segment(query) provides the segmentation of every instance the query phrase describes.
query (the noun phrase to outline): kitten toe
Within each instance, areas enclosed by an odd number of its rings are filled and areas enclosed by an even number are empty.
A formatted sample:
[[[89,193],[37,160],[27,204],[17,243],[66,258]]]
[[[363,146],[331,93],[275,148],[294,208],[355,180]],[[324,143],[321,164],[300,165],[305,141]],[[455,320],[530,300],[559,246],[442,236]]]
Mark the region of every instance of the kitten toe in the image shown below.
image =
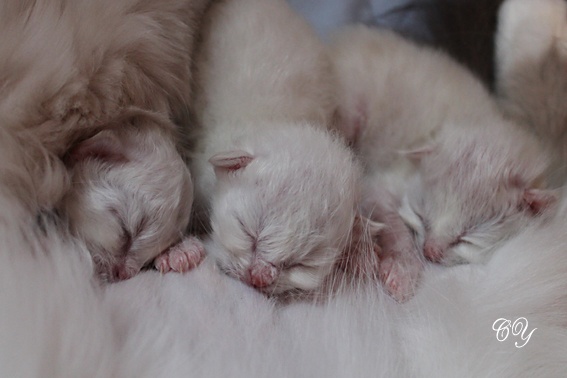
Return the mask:
[[[155,259],[154,265],[162,274],[171,271],[182,273],[186,272],[198,266],[203,259],[205,254],[204,246],[200,240],[194,237],[187,237],[180,243],[170,248]]]
[[[168,252],[165,252],[160,255],[154,260],[154,266],[159,272],[163,274],[168,272],[172,270],[169,264],[169,256]]]

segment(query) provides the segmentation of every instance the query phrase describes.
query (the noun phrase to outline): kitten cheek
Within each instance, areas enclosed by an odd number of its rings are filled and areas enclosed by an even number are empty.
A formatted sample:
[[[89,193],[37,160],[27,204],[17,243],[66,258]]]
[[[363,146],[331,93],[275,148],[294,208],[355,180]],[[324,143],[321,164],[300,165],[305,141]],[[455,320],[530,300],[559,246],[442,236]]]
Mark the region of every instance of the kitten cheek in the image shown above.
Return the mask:
[[[466,263],[483,263],[488,253],[483,252],[483,249],[475,245],[468,243],[464,242],[458,244],[453,247],[448,249],[445,256],[443,263],[446,265],[454,265]]]
[[[289,286],[295,288],[306,291],[311,291],[316,289],[321,285],[324,278],[319,272],[316,268],[306,267],[296,267],[284,271],[280,279],[287,282]]]

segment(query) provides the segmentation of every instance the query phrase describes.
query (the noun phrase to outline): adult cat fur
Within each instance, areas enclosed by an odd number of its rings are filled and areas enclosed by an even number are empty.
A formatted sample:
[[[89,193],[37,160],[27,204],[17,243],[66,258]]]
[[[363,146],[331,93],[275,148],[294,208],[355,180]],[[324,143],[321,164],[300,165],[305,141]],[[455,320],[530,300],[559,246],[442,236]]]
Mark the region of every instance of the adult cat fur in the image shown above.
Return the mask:
[[[564,70],[567,63],[567,4],[562,0],[525,1],[509,0],[504,3],[499,14],[498,34],[496,40],[497,51],[496,78],[497,94],[503,110],[509,117],[525,127],[539,137],[553,156],[553,163],[548,172],[550,179],[557,185],[563,185],[567,177],[567,132],[567,109],[565,105],[567,100],[567,75]]]
[[[190,178],[176,149],[178,131],[171,125],[163,127],[164,123],[185,120],[191,92],[191,54],[195,34],[200,17],[209,2],[205,0],[148,0],[90,1],[41,0],[37,1],[3,2],[0,6],[0,123],[26,151],[22,156],[22,166],[31,171],[30,185],[18,182],[12,184],[20,187],[19,196],[31,209],[51,211],[55,206],[70,223],[75,235],[85,239],[88,245],[101,247],[93,255],[106,251],[108,262],[115,255],[129,251],[116,241],[124,236],[123,227],[107,227],[116,224],[129,224],[131,220],[123,209],[134,208],[158,230],[151,235],[145,235],[146,248],[140,252],[136,266],[110,266],[114,278],[130,276],[170,244],[180,239],[191,209],[191,193],[184,193]],[[147,149],[146,164],[138,162],[137,169],[148,168],[151,164],[168,154],[171,162],[160,167],[170,170],[171,181],[151,180],[163,203],[127,203],[136,200],[134,183],[123,181],[131,175],[117,177],[126,159],[112,159],[108,157],[138,155],[133,144],[125,151],[113,151],[110,139],[95,135],[102,130],[106,137],[115,133],[110,127],[121,128],[113,140],[136,139],[141,132],[157,148]],[[85,161],[91,167],[98,165],[101,169],[87,169],[91,176],[81,175],[81,182],[70,184],[68,168],[77,180],[77,166],[85,167]],[[104,215],[109,222],[103,222],[97,217],[77,219],[78,213]],[[155,215],[169,211],[171,216],[157,220]],[[125,201],[117,212],[115,204],[117,197]],[[68,153],[83,150],[89,145],[89,154]],[[128,233],[136,240],[136,230],[128,229]],[[62,157],[67,159],[69,167],[63,166]],[[157,130],[153,132],[140,131],[149,128]],[[127,130],[131,131],[130,137],[124,135]],[[80,162],[71,159],[81,156]]]

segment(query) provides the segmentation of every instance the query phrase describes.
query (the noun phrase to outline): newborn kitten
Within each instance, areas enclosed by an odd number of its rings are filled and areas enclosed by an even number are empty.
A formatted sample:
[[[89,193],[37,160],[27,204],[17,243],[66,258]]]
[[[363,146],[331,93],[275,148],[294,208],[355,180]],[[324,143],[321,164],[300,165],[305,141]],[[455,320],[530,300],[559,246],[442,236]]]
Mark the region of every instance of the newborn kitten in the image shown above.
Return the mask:
[[[28,165],[34,168],[32,188],[41,188],[36,211],[49,210],[58,205],[67,190],[71,190],[60,207],[71,212],[68,216],[75,234],[85,239],[92,248],[98,271],[111,279],[131,277],[145,263],[179,238],[188,220],[177,218],[189,215],[191,193],[186,193],[188,177],[175,151],[176,133],[143,116],[123,116],[133,108],[159,113],[168,119],[184,120],[190,96],[190,61],[194,33],[208,0],[76,0],[26,0],[0,3],[0,121],[24,144]],[[171,260],[172,254],[164,255],[158,263],[162,270],[181,269],[186,265],[185,257],[194,254],[194,247]],[[79,181],[70,188],[67,170],[60,160],[72,147],[73,180]],[[146,195],[154,198],[147,203]]]
[[[542,140],[548,150],[553,154],[554,160],[549,172],[550,180],[557,185],[563,185],[567,177],[567,132],[567,108],[565,104],[567,97],[567,74],[565,70],[567,63],[567,4],[562,0],[544,0],[540,1],[510,0],[505,2],[500,11],[497,38],[497,91],[501,105],[506,114],[528,128]]]
[[[147,112],[130,112],[116,120],[116,124],[77,145],[70,153],[66,160],[71,167],[72,187],[62,201],[61,210],[66,216],[72,232],[86,242],[93,259],[97,273],[105,280],[111,281],[127,279],[138,273],[142,267],[151,261],[161,252],[181,238],[189,221],[193,189],[189,172],[170,137],[174,127],[168,120]],[[185,255],[192,264],[199,263],[203,253],[202,248],[187,248]],[[168,269],[169,259],[178,260],[176,248],[163,255],[157,263],[164,271]]]
[[[190,77],[190,54],[196,24],[209,0],[100,0],[96,1],[84,0],[71,1],[59,0],[25,0],[1,2],[0,8],[0,122],[14,133],[26,146],[31,164],[38,166],[36,179],[37,183],[48,182],[52,187],[43,187],[42,207],[49,209],[60,199],[67,187],[65,183],[65,169],[60,162],[52,163],[67,152],[75,142],[92,136],[105,124],[121,114],[123,109],[132,106],[182,117],[188,100]],[[58,166],[60,181],[49,180],[41,168]]]
[[[536,140],[506,121],[499,115],[492,99],[480,82],[462,67],[440,52],[416,45],[390,32],[359,26],[346,29],[336,37],[332,54],[338,85],[340,130],[350,141],[365,166],[365,177],[363,207],[367,215],[387,225],[381,235],[382,259],[379,270],[381,278],[392,295],[402,301],[412,295],[422,266],[421,253],[431,260],[448,264],[482,260],[497,243],[512,234],[555,200],[553,192],[538,189],[543,186],[542,177],[548,162]]]
[[[213,247],[208,251],[225,272],[268,294],[279,294],[291,291],[310,291],[320,288],[347,244],[357,216],[358,186],[360,171],[350,150],[326,129],[332,117],[334,105],[332,80],[325,48],[305,21],[295,14],[283,0],[229,0],[212,5],[197,58],[197,85],[195,112],[203,131],[196,148],[191,165],[196,187],[195,204],[205,223],[209,215]]]

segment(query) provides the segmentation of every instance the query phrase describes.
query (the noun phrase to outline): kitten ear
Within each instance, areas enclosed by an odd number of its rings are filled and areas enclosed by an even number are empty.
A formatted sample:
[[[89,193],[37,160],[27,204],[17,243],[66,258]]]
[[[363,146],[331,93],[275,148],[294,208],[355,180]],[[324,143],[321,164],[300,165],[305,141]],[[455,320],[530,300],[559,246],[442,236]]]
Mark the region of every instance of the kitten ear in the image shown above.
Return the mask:
[[[540,214],[557,203],[558,199],[558,195],[556,191],[548,189],[541,189],[529,188],[524,191],[522,198],[522,201],[524,205],[528,207],[535,216]]]
[[[129,160],[124,153],[125,149],[120,139],[113,134],[108,132],[102,132],[80,143],[71,150],[68,154],[66,161],[72,165],[80,161],[88,159],[96,159],[107,162],[118,163],[126,162]]]
[[[229,172],[236,171],[246,167],[255,157],[250,154],[241,150],[234,150],[216,154],[209,159],[209,161],[214,167],[216,175],[225,174]]]

